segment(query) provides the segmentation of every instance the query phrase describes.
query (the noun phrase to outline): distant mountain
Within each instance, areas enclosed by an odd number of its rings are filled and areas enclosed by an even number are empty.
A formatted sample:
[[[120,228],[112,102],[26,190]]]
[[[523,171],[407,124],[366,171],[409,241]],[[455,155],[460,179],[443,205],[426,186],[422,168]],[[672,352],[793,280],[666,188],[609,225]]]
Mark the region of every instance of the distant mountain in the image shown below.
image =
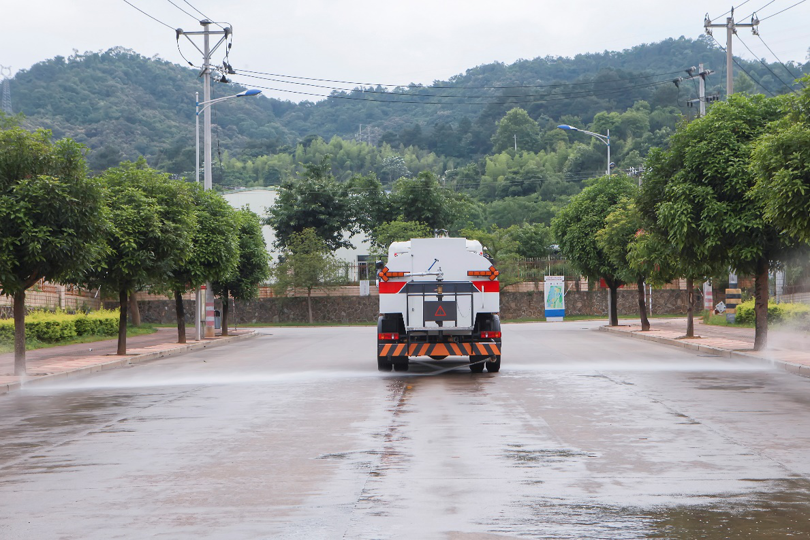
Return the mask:
[[[695,85],[686,81],[677,86],[671,80],[686,75],[684,70],[701,62],[717,72],[707,80],[708,92],[722,94],[725,86],[725,54],[705,37],[696,40],[681,38],[641,45],[625,51],[578,55],[572,58],[549,56],[507,64],[497,63],[478,66],[448,80],[429,85],[394,89],[379,87],[337,92],[324,101],[295,103],[262,97],[222,103],[213,108],[215,153],[263,155],[286,150],[308,136],[353,138],[362,123],[365,141],[419,146],[469,160],[489,152],[496,122],[510,109],[519,105],[543,126],[568,118],[588,123],[599,112],[622,112],[639,100],[646,100],[652,108],[676,106],[687,113],[686,101],[695,97]],[[202,89],[197,71],[162,60],[146,58],[130,50],[115,48],[110,51],[50,59],[18,72],[11,82],[13,111],[25,113],[28,126],[50,128],[57,137],[68,136],[91,147],[90,166],[97,171],[143,154],[151,165],[177,174],[194,170],[194,94]],[[788,91],[782,81],[793,81],[783,65],[740,61],[753,82],[774,94]],[[211,93],[215,97],[233,94],[245,88],[239,85],[215,83]],[[446,149],[441,144],[464,133],[466,142]],[[810,72],[810,62],[788,66],[797,74]],[[261,85],[262,80],[242,75],[233,76],[244,84]]]

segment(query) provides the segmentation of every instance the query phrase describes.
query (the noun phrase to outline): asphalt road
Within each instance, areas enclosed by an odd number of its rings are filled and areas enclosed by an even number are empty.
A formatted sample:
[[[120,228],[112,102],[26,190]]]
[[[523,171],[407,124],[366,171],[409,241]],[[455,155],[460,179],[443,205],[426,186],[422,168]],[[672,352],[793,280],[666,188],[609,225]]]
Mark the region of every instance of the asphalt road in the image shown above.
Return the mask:
[[[810,536],[810,380],[784,372],[592,330],[595,322],[505,325],[503,365],[500,374],[473,374],[461,363],[427,361],[402,374],[376,372],[374,327],[272,328],[262,338],[0,396],[0,539],[266,539],[322,539],[671,538],[792,538]]]

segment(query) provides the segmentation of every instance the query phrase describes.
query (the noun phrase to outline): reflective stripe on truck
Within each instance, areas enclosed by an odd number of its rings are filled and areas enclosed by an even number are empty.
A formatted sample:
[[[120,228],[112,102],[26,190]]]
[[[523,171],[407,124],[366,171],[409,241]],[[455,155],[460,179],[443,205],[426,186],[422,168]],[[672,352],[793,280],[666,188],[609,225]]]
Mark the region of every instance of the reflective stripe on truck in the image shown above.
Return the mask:
[[[417,343],[408,345],[403,343],[381,344],[378,347],[378,356],[468,356],[472,355],[481,356],[496,356],[501,354],[500,349],[500,345],[496,343],[487,342],[485,343]]]

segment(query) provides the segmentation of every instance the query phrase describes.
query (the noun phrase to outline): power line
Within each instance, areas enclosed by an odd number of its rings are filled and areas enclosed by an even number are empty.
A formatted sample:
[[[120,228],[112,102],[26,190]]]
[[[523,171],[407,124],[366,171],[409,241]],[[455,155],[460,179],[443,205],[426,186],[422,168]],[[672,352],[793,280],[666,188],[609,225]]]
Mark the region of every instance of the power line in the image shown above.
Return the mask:
[[[714,19],[716,19],[724,16],[731,13],[735,10],[738,9],[750,1],[751,0],[746,0],[743,2],[735,7],[733,7],[729,10],[713,18]]]
[[[798,93],[795,89],[792,88],[786,83],[766,64],[762,60],[758,59],[759,62],[775,77],[790,91]],[[756,55],[747,45],[738,34],[738,39],[753,56],[756,57]]]
[[[760,20],[762,21],[766,20],[784,12],[805,2],[807,0],[800,0],[800,1],[780,11],[766,17]]]
[[[359,82],[327,79],[287,75],[256,71],[247,70],[241,69],[242,73],[275,77],[341,84],[360,86],[403,88],[446,89],[505,89],[528,88],[546,88],[570,86],[594,84],[593,81],[586,82],[564,83],[559,83],[543,85],[523,85],[501,86],[430,86],[416,85],[412,83],[408,84],[375,83],[367,82]],[[635,79],[641,79],[676,74],[681,70],[664,73],[632,77]],[[291,81],[282,81],[289,84],[296,84]]]
[[[214,21],[194,6],[187,0],[183,1],[195,11],[206,19],[212,22],[221,28],[223,28],[220,23]]]
[[[751,80],[757,84],[764,90],[769,93],[772,97],[775,95],[760,82],[755,79],[732,55],[732,58],[733,61]],[[715,39],[713,35],[709,34],[712,38],[717,44],[721,50],[725,52],[725,48]],[[731,76],[728,73],[727,76]]]
[[[633,89],[642,89],[671,84],[671,81],[660,81],[632,87],[628,87],[612,91],[590,92],[575,96],[569,95],[557,95],[543,99],[539,98],[525,99],[513,99],[526,96],[515,96],[511,98],[507,96],[500,96],[507,99],[503,101],[463,101],[455,103],[446,101],[434,101],[366,98],[331,94],[327,95],[255,85],[251,85],[258,89],[324,98],[343,99],[347,100],[405,104],[430,105],[466,105],[515,104],[567,100],[578,97],[585,97],[623,93]],[[406,96],[406,94],[382,93],[391,97]],[[466,96],[451,96],[455,99],[464,99]]]
[[[182,12],[190,17],[195,20],[199,20],[196,17],[176,4],[171,0],[167,0],[170,4]]]
[[[760,34],[757,34],[760,40],[771,53],[784,68],[789,74],[793,79],[797,80],[800,78],[794,74],[781,60],[773,51],[767,44],[763,39]],[[806,85],[801,81],[799,81],[802,86],[806,88]]]
[[[494,97],[489,95],[464,95],[442,94],[419,93],[413,94],[400,94],[393,92],[389,92],[376,90],[354,89],[350,89],[292,81],[286,81],[278,79],[253,75],[246,75],[238,72],[234,74],[245,77],[288,84],[327,89],[337,91],[348,92],[359,91],[365,94],[400,95],[412,95],[421,97],[440,98],[480,98],[484,99]],[[586,95],[593,95],[597,90],[587,90],[578,92],[572,92],[563,95],[572,97]],[[535,97],[526,93],[521,95],[503,95],[498,97],[507,98],[512,98]],[[633,89],[639,85],[627,86],[626,89]],[[421,89],[428,90],[428,88],[418,88]],[[552,94],[555,95],[562,95],[564,94]],[[667,83],[671,81],[664,81]],[[588,83],[593,85],[594,83]]]
[[[147,13],[133,4],[127,0],[122,0],[126,3],[138,11],[157,22],[168,28],[173,31],[177,30],[164,22]]]
[[[750,14],[745,17],[742,19],[746,19],[753,16],[760,11],[764,10],[767,7],[775,2],[777,0],[770,0],[769,2],[757,10],[756,10]]]

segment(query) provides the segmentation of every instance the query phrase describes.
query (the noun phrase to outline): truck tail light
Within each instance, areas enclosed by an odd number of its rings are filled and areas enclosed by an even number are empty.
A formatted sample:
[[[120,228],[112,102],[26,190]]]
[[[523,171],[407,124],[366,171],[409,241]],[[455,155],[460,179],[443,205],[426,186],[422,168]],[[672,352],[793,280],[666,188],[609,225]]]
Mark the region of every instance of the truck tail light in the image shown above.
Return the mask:
[[[501,334],[502,335],[500,331],[482,331],[480,335],[481,335],[481,338],[486,339],[497,339],[501,338]]]
[[[383,341],[395,341],[399,340],[399,333],[395,332],[391,333],[379,333],[378,336],[378,340]]]

